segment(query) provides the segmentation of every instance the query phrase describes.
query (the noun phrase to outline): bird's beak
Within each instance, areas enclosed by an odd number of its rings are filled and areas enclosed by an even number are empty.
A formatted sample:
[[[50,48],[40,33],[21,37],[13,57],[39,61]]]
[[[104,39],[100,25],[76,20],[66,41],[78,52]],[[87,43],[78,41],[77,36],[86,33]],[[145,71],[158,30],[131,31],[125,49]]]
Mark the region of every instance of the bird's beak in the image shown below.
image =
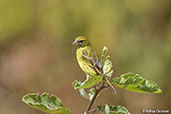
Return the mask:
[[[79,43],[75,40],[72,44],[73,45],[77,45]]]

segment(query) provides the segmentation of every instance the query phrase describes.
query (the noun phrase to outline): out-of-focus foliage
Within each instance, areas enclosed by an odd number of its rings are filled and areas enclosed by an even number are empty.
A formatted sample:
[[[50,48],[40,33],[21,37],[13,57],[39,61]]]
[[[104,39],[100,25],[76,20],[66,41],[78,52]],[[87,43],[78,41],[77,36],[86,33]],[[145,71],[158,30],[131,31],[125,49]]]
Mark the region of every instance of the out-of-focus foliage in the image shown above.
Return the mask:
[[[7,0],[9,1],[4,0],[0,0],[0,43],[3,43],[5,41],[14,39],[11,37],[14,37],[20,34],[25,34],[23,33],[28,32],[32,29],[35,29],[32,27],[34,27],[36,15],[35,12],[36,8],[33,0],[15,0]]]
[[[84,73],[80,70],[75,57],[75,49],[71,44],[75,38],[80,35],[86,36],[90,40],[98,55],[105,44],[110,49],[108,53],[111,55],[114,70],[113,77],[130,71],[142,74],[145,79],[154,80],[161,88],[164,92],[162,94],[148,95],[125,91],[121,89],[117,89],[117,95],[112,95],[107,89],[104,96],[103,92],[99,97],[98,104],[111,104],[124,106],[134,114],[139,114],[142,108],[153,109],[156,107],[162,109],[170,108],[171,88],[171,69],[171,50],[171,0],[125,0],[85,0],[81,1],[77,0],[0,0],[0,98],[1,102],[0,107],[0,113],[9,114],[16,114],[20,113],[29,114],[37,114],[42,113],[28,107],[21,102],[22,96],[26,93],[39,92],[46,91],[54,94],[60,97],[65,105],[75,114],[81,114],[86,107],[87,101],[81,98],[78,93],[73,88],[71,83],[75,80],[85,80]],[[101,97],[107,97],[107,99],[101,99]],[[82,106],[79,105],[81,101]]]

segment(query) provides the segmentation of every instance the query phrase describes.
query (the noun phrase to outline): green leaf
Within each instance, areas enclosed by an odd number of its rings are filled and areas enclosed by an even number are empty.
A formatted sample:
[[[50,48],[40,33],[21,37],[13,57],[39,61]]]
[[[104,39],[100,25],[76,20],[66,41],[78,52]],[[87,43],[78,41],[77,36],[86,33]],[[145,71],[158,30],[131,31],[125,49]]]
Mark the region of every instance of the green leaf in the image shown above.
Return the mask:
[[[90,88],[89,91],[88,95],[87,92],[83,89],[79,89],[80,95],[85,98],[91,100],[95,93],[95,89],[94,88]]]
[[[102,50],[101,61],[100,61],[103,67],[104,64],[104,61],[106,54],[108,50],[108,49],[105,45],[104,48]]]
[[[103,69],[105,76],[111,77],[111,76],[113,73],[113,67],[109,54],[106,58],[105,62],[104,63]]]
[[[102,113],[103,114],[130,114],[130,112],[128,112],[128,111],[125,107],[121,106],[115,106],[111,105],[113,106],[103,105],[99,105],[101,106],[97,106],[98,111]]]
[[[86,92],[84,89],[80,89],[79,91],[81,96],[82,96],[87,99],[91,98],[90,97]]]
[[[110,114],[110,107],[107,105],[105,105],[105,114]]]
[[[30,93],[32,94],[28,94],[24,96],[23,95],[22,101],[33,108],[38,109],[45,112],[53,114],[71,114],[71,112],[66,108],[64,106],[59,98],[54,95],[51,95],[51,97],[48,93],[44,93],[41,95],[34,93]]]
[[[104,78],[103,77],[99,75],[97,76],[87,76],[87,79],[83,82],[82,82],[75,80],[72,84],[75,89],[79,89],[88,88],[92,87],[100,82],[102,82],[100,81]]]
[[[95,94],[96,93],[95,88],[91,88],[90,90],[89,88],[89,95],[88,93],[89,96],[89,100],[93,99],[92,98]]]
[[[144,93],[162,93],[162,91],[156,83],[150,80],[147,80],[140,76],[140,75],[132,73],[128,73],[124,74],[119,77],[115,77],[112,81],[113,84],[121,88],[122,88],[132,91]]]

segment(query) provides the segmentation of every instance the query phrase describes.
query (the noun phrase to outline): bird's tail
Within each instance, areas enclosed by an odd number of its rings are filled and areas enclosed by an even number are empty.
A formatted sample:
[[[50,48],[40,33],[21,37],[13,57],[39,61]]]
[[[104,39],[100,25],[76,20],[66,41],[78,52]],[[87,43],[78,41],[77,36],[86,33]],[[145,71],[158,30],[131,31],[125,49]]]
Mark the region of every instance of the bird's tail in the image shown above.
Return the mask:
[[[114,93],[116,93],[116,91],[112,85],[106,77],[103,72],[102,66],[100,69],[100,72],[102,76],[105,81],[111,88]]]
[[[105,79],[106,83],[110,86],[113,92],[116,93],[116,91],[112,85],[106,77]]]

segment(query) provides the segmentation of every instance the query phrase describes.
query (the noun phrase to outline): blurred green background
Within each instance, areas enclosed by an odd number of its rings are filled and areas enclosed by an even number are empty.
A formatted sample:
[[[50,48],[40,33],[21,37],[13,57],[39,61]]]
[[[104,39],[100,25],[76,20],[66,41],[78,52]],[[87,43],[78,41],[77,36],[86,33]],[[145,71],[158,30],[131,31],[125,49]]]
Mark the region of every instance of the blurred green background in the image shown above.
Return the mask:
[[[75,91],[72,86],[72,82],[77,79],[82,81],[85,79],[85,75],[79,67],[75,57],[75,52],[76,48],[71,45],[75,38],[80,35],[86,36],[91,42],[97,52],[99,56],[103,47],[106,46],[110,49],[108,53],[111,56],[114,67],[114,72],[113,77],[118,76],[124,73],[129,72],[137,73],[150,80],[154,80],[160,86],[163,91],[163,94],[145,94],[132,92],[122,89],[116,87],[117,94],[113,95],[110,89],[108,90],[104,90],[98,98],[96,104],[109,104],[125,106],[132,114],[141,114],[141,109],[169,109],[171,106],[171,26],[171,0],[81,0],[0,0],[0,102],[0,114],[46,114],[42,112],[31,108],[24,104],[21,99],[24,94],[35,92],[39,92],[41,93],[45,91],[56,95],[61,98],[66,107],[70,109],[75,114],[83,114],[88,101],[81,97],[78,91]]]

